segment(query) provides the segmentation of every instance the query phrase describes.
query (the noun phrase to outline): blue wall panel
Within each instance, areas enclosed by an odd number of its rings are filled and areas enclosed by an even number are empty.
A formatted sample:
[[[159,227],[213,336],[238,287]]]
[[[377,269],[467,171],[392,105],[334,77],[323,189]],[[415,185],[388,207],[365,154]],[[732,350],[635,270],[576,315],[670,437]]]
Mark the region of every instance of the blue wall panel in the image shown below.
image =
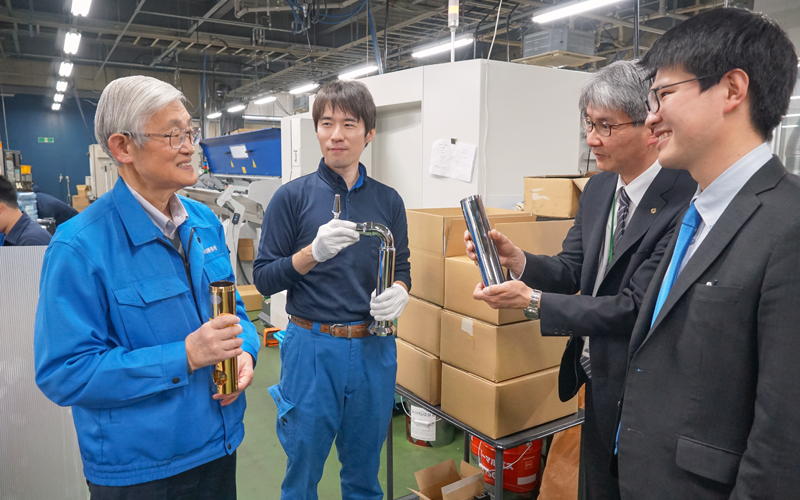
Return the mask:
[[[8,134],[6,138],[6,125],[0,125],[0,134],[4,148],[21,151],[23,164],[32,166],[33,181],[45,192],[65,201],[67,200],[66,181],[59,183],[59,174],[70,177],[70,196],[77,194],[75,185],[85,183],[85,177],[90,175],[88,148],[94,141],[94,118],[97,100],[91,99],[81,99],[81,105],[86,118],[85,124],[74,97],[64,99],[60,111],[51,111],[52,97],[47,96],[17,94],[13,97],[4,97]],[[39,137],[53,137],[55,142],[49,144],[37,142]]]

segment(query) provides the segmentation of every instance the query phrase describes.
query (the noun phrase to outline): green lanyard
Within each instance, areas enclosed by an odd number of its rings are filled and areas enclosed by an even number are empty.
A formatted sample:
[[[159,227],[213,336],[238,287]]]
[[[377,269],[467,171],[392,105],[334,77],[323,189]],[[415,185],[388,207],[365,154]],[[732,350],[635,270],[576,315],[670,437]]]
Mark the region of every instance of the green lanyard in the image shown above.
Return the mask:
[[[610,265],[613,258],[613,242],[614,234],[615,214],[616,198],[617,196],[615,192],[614,198],[612,200],[611,223],[610,239],[609,240],[608,265]]]

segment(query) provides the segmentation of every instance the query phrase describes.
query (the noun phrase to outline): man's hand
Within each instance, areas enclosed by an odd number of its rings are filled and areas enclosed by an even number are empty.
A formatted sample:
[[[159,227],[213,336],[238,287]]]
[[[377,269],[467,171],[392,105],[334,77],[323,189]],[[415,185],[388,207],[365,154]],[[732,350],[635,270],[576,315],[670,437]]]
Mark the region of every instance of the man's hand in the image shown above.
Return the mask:
[[[377,321],[391,321],[398,318],[409,301],[408,293],[405,287],[398,283],[394,283],[392,286],[376,297],[376,291],[374,290],[371,295],[370,308],[370,315]]]
[[[485,287],[482,282],[477,285],[473,293],[473,298],[485,302],[494,309],[526,309],[530,304],[532,289],[520,281],[508,281],[501,284]]]
[[[240,318],[235,315],[222,315],[204,324],[197,330],[187,336],[185,342],[187,358],[190,370],[194,371],[240,355],[243,351],[241,347],[243,340],[237,337],[243,330],[239,324]]]
[[[501,265],[509,270],[517,276],[521,275],[524,269],[525,261],[525,256],[521,249],[517,248],[510,239],[505,236],[497,230],[492,230],[487,234],[494,242],[497,249]],[[478,260],[477,254],[469,230],[465,230],[464,239],[467,256],[477,264]]]
[[[211,398],[221,401],[221,406],[227,406],[234,402],[238,397],[252,382],[254,374],[253,363],[253,357],[247,352],[243,352],[238,357],[238,368],[239,372],[238,379],[238,390],[235,392],[227,395],[215,394]]]
[[[312,255],[315,261],[319,263],[326,261],[332,258],[345,248],[359,241],[360,235],[355,230],[356,224],[349,221],[333,219],[329,222],[319,227],[317,235],[313,241],[311,247]]]

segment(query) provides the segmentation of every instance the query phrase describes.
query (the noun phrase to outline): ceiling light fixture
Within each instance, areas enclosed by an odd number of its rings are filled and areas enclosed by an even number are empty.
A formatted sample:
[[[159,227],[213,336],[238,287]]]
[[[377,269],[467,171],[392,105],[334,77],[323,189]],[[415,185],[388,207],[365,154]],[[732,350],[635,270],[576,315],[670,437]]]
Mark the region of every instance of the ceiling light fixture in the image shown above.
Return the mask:
[[[74,31],[67,32],[64,41],[64,52],[68,54],[77,54],[81,39],[81,34],[73,30]]]
[[[276,96],[268,96],[254,101],[253,104],[260,105],[275,101],[276,100]]]
[[[54,102],[58,103],[62,102],[64,98],[64,94],[60,93],[58,93],[54,95]]]
[[[800,95],[794,95],[796,96],[791,96],[790,100],[791,99],[792,100],[800,99]]]
[[[68,86],[68,82],[62,80],[57,82],[56,86],[56,90],[59,92],[64,92],[67,90]]]
[[[53,103],[51,107],[52,110],[57,111],[60,109],[61,105],[60,103]]]
[[[88,16],[88,15],[92,0],[72,0],[72,4],[71,11],[72,15],[79,16]]]
[[[227,112],[232,113],[233,113],[244,110],[247,107],[246,104],[237,104],[227,109]]]
[[[59,75],[64,77],[68,77],[70,76],[73,69],[73,63],[65,61],[61,63],[59,69]]]
[[[787,114],[789,115],[785,115],[784,118],[800,117],[800,114]]]
[[[308,92],[317,88],[320,85],[317,83],[312,83],[290,90],[290,94],[300,94]]]
[[[207,114],[207,119],[213,120],[214,119],[221,117],[222,113],[220,112],[215,112],[208,115]]]
[[[449,40],[441,43],[430,48],[411,53],[413,58],[421,58],[426,57],[440,53],[449,51],[452,44],[456,49],[473,43],[473,37],[467,37],[455,41],[453,44]]]
[[[378,70],[378,65],[372,65],[366,67],[360,68],[355,70],[340,74],[338,78],[341,80],[351,80],[363,76],[367,75],[374,72]]]
[[[576,15],[584,12],[602,7],[621,1],[622,0],[595,0],[577,1],[578,0],[559,5],[557,8],[547,9],[536,15],[532,18],[533,22],[538,23],[545,23],[562,18]]]
[[[243,116],[245,120],[254,121],[278,121],[283,117],[275,116],[265,116],[249,115],[245,115]]]
[[[782,126],[782,128],[795,128],[799,126],[800,126],[800,125],[794,124],[796,125],[790,125]]]

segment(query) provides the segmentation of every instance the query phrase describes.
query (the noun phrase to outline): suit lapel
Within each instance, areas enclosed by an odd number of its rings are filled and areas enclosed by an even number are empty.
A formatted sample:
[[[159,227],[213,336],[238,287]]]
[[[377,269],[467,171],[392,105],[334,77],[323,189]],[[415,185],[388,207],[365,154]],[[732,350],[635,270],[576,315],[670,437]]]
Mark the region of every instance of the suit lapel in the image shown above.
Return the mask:
[[[587,266],[583,274],[588,280],[582,280],[585,285],[583,288],[582,293],[592,294],[597,275],[599,268],[599,262],[603,244],[607,242],[605,238],[606,228],[609,215],[616,188],[618,175],[606,176],[605,182],[599,189],[598,197],[600,201],[597,205],[598,210],[595,214],[594,221],[591,228],[587,228],[591,233],[585,253],[588,258]]]

